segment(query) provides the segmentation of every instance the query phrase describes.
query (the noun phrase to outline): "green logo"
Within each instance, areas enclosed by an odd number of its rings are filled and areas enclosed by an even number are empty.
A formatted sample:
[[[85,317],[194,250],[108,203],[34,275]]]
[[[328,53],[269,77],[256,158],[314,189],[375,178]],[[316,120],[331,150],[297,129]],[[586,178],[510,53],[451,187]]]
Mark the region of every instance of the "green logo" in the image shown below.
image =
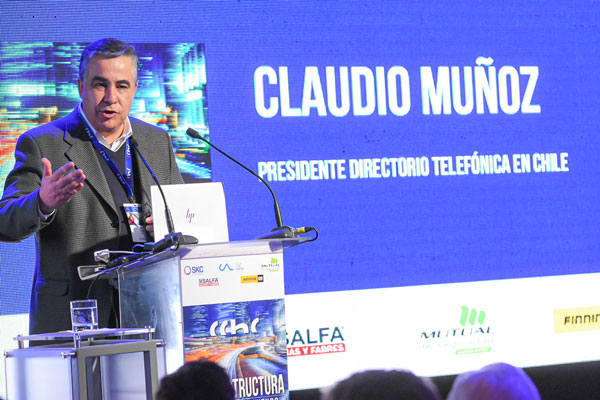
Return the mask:
[[[460,325],[464,327],[468,324],[474,327],[476,322],[480,325],[484,324],[486,315],[485,311],[479,310],[465,306],[461,306]],[[460,355],[483,353],[491,352],[491,346],[475,346],[477,347],[464,348],[456,349],[456,354]],[[481,327],[476,330],[485,333],[482,327]],[[486,332],[489,333],[489,326]],[[475,328],[471,328],[472,331]]]
[[[275,258],[271,258],[271,264],[278,264],[278,260]]]
[[[461,310],[460,325],[464,327],[468,323],[472,326],[474,326],[476,321],[481,325],[483,325],[486,316],[485,311],[479,311],[474,308],[470,309],[466,306],[461,306]]]

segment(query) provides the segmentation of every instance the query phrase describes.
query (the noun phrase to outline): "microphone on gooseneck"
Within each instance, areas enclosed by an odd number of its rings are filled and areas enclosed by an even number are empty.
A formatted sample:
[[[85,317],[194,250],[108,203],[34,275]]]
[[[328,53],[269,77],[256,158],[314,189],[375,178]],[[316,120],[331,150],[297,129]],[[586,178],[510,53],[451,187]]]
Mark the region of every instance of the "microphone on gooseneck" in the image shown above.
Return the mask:
[[[197,244],[198,240],[194,237],[189,235],[185,235],[180,232],[175,232],[174,225],[170,209],[160,183],[147,162],[139,150],[137,142],[132,136],[129,139],[134,148],[155,182],[159,190],[163,200],[165,211],[165,215],[167,227],[169,233],[162,239],[153,243],[147,243],[143,246],[146,250],[150,250],[154,252],[158,252],[168,247],[170,247],[176,244]]]
[[[195,130],[189,127],[186,132],[188,136],[201,140],[246,170],[261,181],[267,188],[270,192],[272,196],[274,204],[274,210],[277,227],[265,234],[259,236],[255,239],[295,238],[299,234],[305,233],[311,231],[316,231],[316,229],[312,227],[304,227],[296,229],[288,226],[283,225],[282,217],[279,205],[275,195],[269,184],[262,178],[252,170],[223,151],[211,143],[203,137]]]

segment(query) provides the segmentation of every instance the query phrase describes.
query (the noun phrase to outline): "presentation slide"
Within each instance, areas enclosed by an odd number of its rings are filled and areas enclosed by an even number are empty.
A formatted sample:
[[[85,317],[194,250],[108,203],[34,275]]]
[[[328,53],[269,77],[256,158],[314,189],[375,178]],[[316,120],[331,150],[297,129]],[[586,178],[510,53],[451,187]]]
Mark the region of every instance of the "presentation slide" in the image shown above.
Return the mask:
[[[290,390],[324,387],[365,368],[406,368],[428,376],[455,374],[500,360],[524,367],[600,359],[600,301],[596,296],[600,278],[600,179],[596,162],[600,149],[600,82],[596,75],[600,68],[600,4],[594,1],[472,2],[175,1],[74,2],[64,1],[4,1],[0,29],[0,182],[13,167],[15,140],[26,130],[68,114],[80,101],[76,83],[80,52],[90,41],[111,36],[133,44],[140,55],[139,87],[131,114],[170,132],[179,167],[186,182],[224,182],[230,240],[249,240],[276,228],[272,197],[260,181],[219,153],[185,133],[189,126],[250,168],[270,184],[278,198],[285,226],[318,228],[319,240],[287,250],[284,257],[289,378]],[[32,237],[21,243],[0,243],[0,341],[8,349],[13,335],[25,331],[36,248]]]

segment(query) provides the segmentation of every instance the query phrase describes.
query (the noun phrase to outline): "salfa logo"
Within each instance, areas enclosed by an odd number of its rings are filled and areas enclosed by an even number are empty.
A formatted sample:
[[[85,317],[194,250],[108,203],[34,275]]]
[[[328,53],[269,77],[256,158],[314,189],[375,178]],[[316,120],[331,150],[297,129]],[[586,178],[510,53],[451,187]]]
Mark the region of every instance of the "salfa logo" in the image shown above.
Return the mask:
[[[457,326],[445,327],[440,329],[424,330],[420,333],[419,348],[424,350],[433,349],[453,349],[457,355],[483,353],[490,352],[494,338],[492,328],[489,324],[486,324],[486,311],[466,306],[460,306],[460,313],[457,313]]]
[[[343,328],[336,326],[327,326],[316,328],[308,328],[304,330],[296,330],[290,335],[286,331],[286,336],[287,352],[289,357],[294,356],[302,356],[345,352],[346,350],[343,333]]]
[[[219,286],[219,282],[218,278],[214,277],[212,278],[203,278],[199,279],[199,286],[202,287]]]

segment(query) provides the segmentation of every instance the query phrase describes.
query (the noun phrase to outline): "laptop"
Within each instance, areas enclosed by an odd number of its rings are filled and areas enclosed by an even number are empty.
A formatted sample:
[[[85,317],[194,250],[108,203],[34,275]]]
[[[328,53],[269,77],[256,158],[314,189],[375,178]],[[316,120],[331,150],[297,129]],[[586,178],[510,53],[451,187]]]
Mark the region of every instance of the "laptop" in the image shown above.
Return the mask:
[[[199,183],[163,185],[162,188],[172,215],[175,231],[196,237],[199,243],[209,243],[228,242],[229,240],[224,190],[222,182],[211,182],[209,183]],[[164,202],[157,186],[151,186],[151,193],[154,222],[154,240],[159,240],[169,233],[167,227],[164,209]]]

